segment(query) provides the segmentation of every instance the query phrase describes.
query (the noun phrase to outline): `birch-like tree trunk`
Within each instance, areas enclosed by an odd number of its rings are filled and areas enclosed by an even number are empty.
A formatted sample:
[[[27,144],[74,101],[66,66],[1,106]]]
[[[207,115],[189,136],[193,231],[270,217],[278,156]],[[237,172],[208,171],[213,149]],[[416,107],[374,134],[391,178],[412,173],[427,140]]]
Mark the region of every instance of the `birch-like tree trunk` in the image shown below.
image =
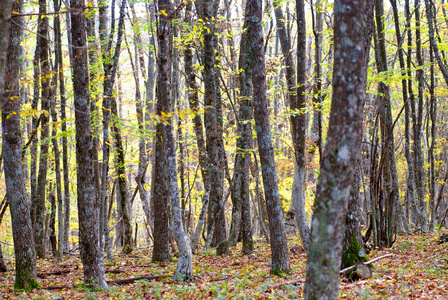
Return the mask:
[[[363,105],[365,97],[365,85],[363,84],[362,65],[364,61],[364,22],[365,0],[337,0],[334,4],[334,52],[333,94],[328,133],[317,187],[311,229],[310,248],[308,254],[305,294],[305,299],[338,299],[339,272],[342,252],[343,232],[346,212],[354,170],[354,155],[353,151],[361,141]]]

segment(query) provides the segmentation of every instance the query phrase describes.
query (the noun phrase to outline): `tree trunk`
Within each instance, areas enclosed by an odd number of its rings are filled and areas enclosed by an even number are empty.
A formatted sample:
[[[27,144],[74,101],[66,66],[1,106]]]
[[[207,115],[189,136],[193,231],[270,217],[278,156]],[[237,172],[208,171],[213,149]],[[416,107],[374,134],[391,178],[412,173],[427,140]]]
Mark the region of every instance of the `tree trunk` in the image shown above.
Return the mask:
[[[64,208],[62,190],[61,182],[62,182],[60,162],[60,152],[57,137],[58,132],[55,124],[57,123],[58,119],[57,117],[56,106],[54,95],[56,94],[57,90],[58,81],[63,70],[62,59],[61,34],[60,19],[57,14],[54,18],[55,50],[55,73],[53,76],[53,84],[54,88],[51,106],[51,112],[53,124],[52,133],[53,138],[52,140],[55,164],[54,166],[55,170],[55,181],[57,193],[58,237],[58,250],[57,254],[58,260],[62,260],[63,252],[64,228]],[[55,12],[59,12],[60,8],[58,0],[54,0],[54,6]],[[65,88],[61,89],[61,98],[64,97],[63,93]],[[63,84],[60,80],[58,84]]]
[[[429,225],[429,229],[432,233],[435,227],[437,215],[436,209],[435,196],[435,184],[436,180],[435,179],[436,175],[435,170],[435,161],[434,152],[437,135],[436,137],[437,112],[437,105],[435,93],[435,81],[434,58],[433,48],[431,45],[430,50],[430,63],[431,61],[430,70],[430,104],[429,111],[431,122],[431,142],[428,153],[428,158],[430,166],[429,182],[430,187],[429,192],[430,190],[430,209],[431,221]]]
[[[83,264],[84,283],[89,286],[93,286],[106,287],[107,285],[104,279],[104,275],[102,271],[99,254],[99,215],[94,176],[94,153],[91,126],[90,112],[89,79],[88,75],[86,29],[86,21],[84,13],[85,9],[85,4],[84,0],[70,0],[71,14],[71,27],[73,55],[73,79],[74,95],[76,138],[77,182],[79,230],[79,239],[81,260]]]
[[[295,171],[294,178],[297,184],[293,189],[293,201],[297,224],[301,238],[302,244],[307,253],[309,249],[309,239],[310,231],[306,217],[305,206],[306,200],[303,193],[306,168],[305,146],[306,130],[307,124],[304,112],[306,99],[305,91],[306,83],[306,24],[304,6],[304,1],[300,0],[296,2],[296,10],[298,31],[297,62],[297,96],[290,101],[290,110],[297,112],[291,115],[291,133],[295,150]]]
[[[261,0],[248,0],[246,7],[245,19],[248,19],[248,34],[252,57],[254,58],[252,63],[253,69],[252,77],[253,85],[254,111],[258,144],[265,195],[269,219],[270,235],[272,258],[271,273],[276,274],[290,271],[289,256],[284,223],[280,200],[274,154],[271,136],[268,106],[268,102],[266,92],[266,80],[263,33],[262,22],[262,5]]]
[[[249,171],[251,157],[250,152],[252,148],[252,125],[250,121],[253,116],[253,109],[251,101],[251,96],[253,91],[252,84],[252,64],[253,58],[251,56],[247,31],[243,31],[241,39],[240,46],[239,64],[238,68],[243,71],[239,75],[239,105],[238,128],[237,151],[235,159],[234,175],[235,181],[232,203],[233,201],[232,222],[231,233],[229,239],[229,244],[236,245],[239,239],[240,232],[242,233],[243,247],[242,251],[246,254],[251,254],[254,248],[252,234],[252,222],[250,210],[249,178],[250,170]],[[244,23],[244,28],[247,30],[248,22],[247,18]]]
[[[7,272],[7,267],[4,259],[2,250],[1,243],[0,244],[0,273],[3,272]]]
[[[362,143],[360,143],[356,146],[354,164],[355,162],[355,175],[352,181],[344,231],[344,238],[341,268],[349,267],[358,263],[367,261],[367,256],[364,250],[364,243],[361,232],[361,211],[360,186],[362,171]],[[362,81],[363,85],[362,89],[366,91],[368,72],[368,67],[370,59],[370,49],[373,31],[375,25],[373,20],[374,14],[374,8],[375,0],[367,0],[364,15],[365,24],[363,41],[364,57],[362,68]],[[361,128],[361,138],[362,139],[364,128]],[[362,106],[365,107],[365,99]]]
[[[417,220],[419,214],[416,206],[415,195],[415,184],[414,177],[415,179],[414,160],[412,154],[411,156],[410,135],[411,102],[412,104],[415,100],[414,99],[412,73],[412,32],[410,26],[411,19],[410,10],[409,0],[405,0],[405,14],[407,21],[407,42],[408,50],[406,63],[408,80],[407,81],[407,85],[409,97],[409,101],[406,105],[405,110],[405,154],[408,166],[408,202],[411,209],[411,221],[415,224]]]
[[[196,76],[193,70],[193,46],[188,44],[184,51],[185,55],[184,59],[185,65],[186,82],[188,89],[188,101],[191,110],[195,112],[193,119],[193,123],[198,151],[199,153],[199,165],[201,172],[204,188],[205,186],[205,191],[202,202],[202,206],[200,214],[192,240],[192,251],[195,252],[198,244],[203,225],[204,225],[207,211],[208,211],[210,191],[206,173],[208,168],[208,159],[205,147],[202,119],[199,113],[200,108],[199,104],[198,87],[196,81]],[[187,23],[191,22],[192,14],[192,2],[189,1],[186,6],[185,19]]]
[[[308,256],[305,291],[305,299],[338,299],[339,274],[342,250],[343,230],[346,212],[354,170],[354,150],[361,141],[363,105],[365,97],[365,83],[363,83],[364,44],[365,12],[365,1],[337,0],[334,4],[334,48],[335,56],[333,68],[338,71],[333,73],[333,94],[328,133],[316,193],[316,198],[313,211],[310,244]]]
[[[120,11],[118,29],[117,40],[114,51],[113,57],[111,57],[111,52],[114,24],[114,13],[112,13],[112,20],[110,36],[106,38],[107,32],[107,19],[105,6],[100,9],[100,38],[102,42],[103,65],[104,71],[104,78],[103,89],[104,93],[103,102],[103,157],[101,189],[101,203],[105,208],[107,201],[107,194],[109,155],[110,151],[109,142],[109,124],[111,113],[116,116],[118,115],[115,97],[113,97],[113,88],[118,67],[118,63],[123,35],[123,31],[126,0],[123,0],[120,7]],[[118,165],[122,167],[118,169],[120,184],[120,192],[121,196],[120,205],[123,210],[123,204],[127,213],[126,203],[127,195],[126,179],[124,167],[124,155],[123,148],[121,144],[121,134],[117,131],[115,122],[113,123],[114,129],[114,134],[115,142],[118,150]],[[123,252],[128,253],[132,250],[132,228],[130,224],[130,219],[128,214],[124,214],[123,220],[125,223],[126,242],[123,246]],[[103,230],[103,234],[106,235],[106,220],[102,220],[104,223]],[[114,12],[114,5],[112,9]]]
[[[414,180],[416,185],[417,197],[417,204],[419,212],[416,227],[427,231],[427,217],[425,201],[425,185],[424,158],[422,147],[422,137],[423,115],[424,87],[425,83],[423,67],[424,65],[421,46],[420,19],[420,12],[419,8],[420,0],[415,0],[415,10],[416,42],[416,49],[417,67],[420,67],[416,71],[416,75],[418,83],[418,100],[417,107],[415,107],[415,102],[412,97],[411,107],[413,112],[414,144],[414,163],[415,167]]]
[[[167,156],[169,171],[169,180],[171,197],[171,201],[173,213],[173,234],[176,241],[179,253],[178,256],[178,260],[176,270],[173,279],[176,281],[188,281],[192,280],[192,254],[189,237],[184,231],[182,219],[182,210],[180,204],[178,184],[177,179],[176,156],[176,152],[175,143],[172,125],[172,119],[169,125],[165,126],[167,141]],[[166,64],[161,67],[160,72],[168,72],[169,65],[170,61],[161,61]],[[169,1],[163,0],[167,2],[159,4],[162,9],[162,4],[169,5]]]
[[[156,127],[156,135],[154,175],[153,181],[154,187],[154,192],[152,196],[154,200],[154,244],[152,260],[161,262],[170,260],[169,237],[169,202],[170,198],[169,181],[169,173],[167,141],[167,133],[165,127],[166,118],[162,116],[169,112],[171,68],[170,67],[170,48],[171,21],[167,17],[170,13],[170,0],[158,0],[159,11],[164,10],[167,15],[160,13],[157,27],[158,37],[158,52],[157,65],[159,70],[157,80],[157,115],[161,118]]]
[[[150,212],[148,198],[148,194],[145,188],[145,183],[146,171],[148,164],[148,158],[146,148],[145,126],[144,121],[146,116],[150,112],[143,110],[143,101],[140,90],[140,86],[138,61],[143,61],[140,66],[144,79],[146,80],[146,74],[141,46],[142,43],[140,34],[134,28],[134,47],[136,52],[135,57],[136,57],[135,64],[132,64],[136,88],[135,94],[136,112],[140,137],[139,140],[139,162],[137,175],[135,179],[137,184],[142,205],[146,220],[150,225]],[[132,13],[132,21],[133,27],[136,26],[138,21],[133,4],[130,2],[130,6]]]
[[[13,234],[15,258],[15,268],[16,272],[14,289],[29,291],[39,287],[36,274],[36,256],[34,238],[30,213],[31,209],[31,202],[26,191],[25,179],[22,161],[22,141],[20,119],[20,111],[19,62],[21,29],[23,25],[23,17],[18,17],[10,24],[11,6],[14,1],[2,1],[0,5],[0,94],[2,109],[2,149],[6,188],[11,215]],[[21,13],[22,1],[16,1],[11,9],[15,12]],[[7,92],[4,94],[4,87]]]
[[[214,19],[215,20],[217,16],[217,7],[220,0],[201,0],[197,2],[198,16],[206,22],[202,32],[203,38],[203,63],[204,97],[205,111],[204,116],[206,128],[206,139],[207,143],[206,148],[209,160],[208,169],[206,173],[207,180],[211,180],[210,185],[210,192],[209,219],[215,223],[214,238],[216,245],[218,255],[228,254],[228,249],[225,216],[225,207],[223,206],[224,168],[225,163],[222,159],[222,151],[220,142],[222,142],[222,118],[220,118],[220,100],[217,93],[218,87],[218,74],[215,68],[216,58],[216,38],[215,34],[216,30]],[[211,223],[209,221],[209,231]]]
[[[36,248],[37,257],[42,258],[46,258],[44,227],[46,211],[45,207],[48,161],[49,143],[47,140],[49,136],[49,119],[48,114],[44,113],[41,116],[41,139],[40,154],[36,192],[35,198],[33,201],[35,215],[34,224]],[[50,68],[48,50],[48,28],[47,5],[46,0],[39,0],[39,13],[42,17],[39,18],[39,34],[42,38],[40,40],[40,48],[41,94],[41,110],[48,112],[50,112]]]
[[[383,232],[386,234],[384,242],[389,248],[393,242],[393,234],[396,230],[401,231],[408,231],[408,226],[400,199],[399,192],[398,178],[395,155],[392,113],[389,87],[386,82],[382,81],[379,84],[379,112],[381,128],[382,146],[382,155],[380,167],[382,170],[382,177],[385,201],[384,206],[386,210],[386,228]],[[377,27],[378,45],[375,49],[378,60],[377,65],[378,73],[383,73],[388,71],[383,20],[384,16],[384,5],[382,0],[378,0],[375,4],[375,14]]]

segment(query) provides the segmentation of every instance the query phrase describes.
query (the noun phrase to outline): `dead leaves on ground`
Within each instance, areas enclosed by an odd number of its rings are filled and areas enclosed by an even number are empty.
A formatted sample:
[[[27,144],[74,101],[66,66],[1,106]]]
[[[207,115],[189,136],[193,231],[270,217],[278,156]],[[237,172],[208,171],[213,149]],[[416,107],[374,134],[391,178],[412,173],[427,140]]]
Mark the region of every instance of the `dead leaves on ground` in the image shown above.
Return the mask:
[[[105,265],[106,279],[109,283],[109,288],[99,291],[90,291],[82,286],[82,267],[78,257],[65,258],[63,262],[58,262],[52,259],[38,260],[39,281],[42,287],[56,287],[54,290],[43,290],[26,293],[13,291],[14,271],[0,274],[0,298],[10,299],[176,299],[302,299],[305,280],[306,256],[297,245],[299,241],[295,237],[290,239],[292,273],[280,277],[270,275],[270,250],[268,244],[261,242],[256,244],[256,249],[254,255],[240,255],[240,247],[231,250],[231,255],[218,257],[211,251],[194,256],[193,265],[194,281],[187,283],[173,282],[171,278],[176,266],[176,257],[173,262],[160,264],[151,263],[151,253],[149,249],[138,250],[130,256],[116,255],[116,260]],[[388,254],[394,255],[376,262],[372,278],[351,283],[341,277],[340,292],[340,299],[448,299],[447,263],[448,255],[447,251],[448,243],[438,244],[438,233],[400,236],[392,248],[373,251],[368,257],[372,258]],[[13,262],[8,262],[8,269],[13,270]]]

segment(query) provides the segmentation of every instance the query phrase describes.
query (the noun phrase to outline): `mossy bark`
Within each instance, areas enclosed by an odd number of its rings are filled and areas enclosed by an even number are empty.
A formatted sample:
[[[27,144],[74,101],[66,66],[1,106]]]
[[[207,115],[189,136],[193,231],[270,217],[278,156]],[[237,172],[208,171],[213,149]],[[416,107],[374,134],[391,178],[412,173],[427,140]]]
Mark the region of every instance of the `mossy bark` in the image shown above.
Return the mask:
[[[363,248],[359,243],[357,239],[355,234],[352,234],[350,240],[349,244],[344,245],[342,256],[342,261],[341,268],[344,268],[368,261],[368,258]]]

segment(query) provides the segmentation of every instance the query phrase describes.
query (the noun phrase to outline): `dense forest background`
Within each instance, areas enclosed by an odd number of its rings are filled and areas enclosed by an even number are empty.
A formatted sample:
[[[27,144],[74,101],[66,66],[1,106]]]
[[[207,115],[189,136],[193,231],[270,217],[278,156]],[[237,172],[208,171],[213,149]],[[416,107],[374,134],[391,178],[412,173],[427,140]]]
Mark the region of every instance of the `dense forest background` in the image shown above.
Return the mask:
[[[6,87],[2,101],[2,178],[0,186],[0,270],[7,271],[5,262],[16,260],[16,288],[30,290],[40,285],[36,280],[36,261],[53,257],[60,262],[79,253],[83,266],[84,285],[107,287],[104,266],[122,254],[141,253],[154,262],[168,262],[177,257],[173,280],[192,281],[193,254],[231,255],[241,245],[243,254],[254,254],[260,242],[270,244],[270,273],[279,275],[291,273],[290,256],[293,263],[296,249],[308,254],[306,298],[315,295],[337,296],[338,270],[368,261],[367,252],[394,247],[399,234],[428,234],[446,227],[448,207],[445,183],[447,179],[446,98],[448,79],[447,59],[448,7],[443,0],[410,0],[310,1],[209,0],[185,1],[82,0],[33,2],[20,0],[1,3],[0,12],[12,11],[11,16],[3,15],[0,31],[9,40],[2,64],[6,75],[0,81]],[[364,277],[361,268],[356,276]]]

